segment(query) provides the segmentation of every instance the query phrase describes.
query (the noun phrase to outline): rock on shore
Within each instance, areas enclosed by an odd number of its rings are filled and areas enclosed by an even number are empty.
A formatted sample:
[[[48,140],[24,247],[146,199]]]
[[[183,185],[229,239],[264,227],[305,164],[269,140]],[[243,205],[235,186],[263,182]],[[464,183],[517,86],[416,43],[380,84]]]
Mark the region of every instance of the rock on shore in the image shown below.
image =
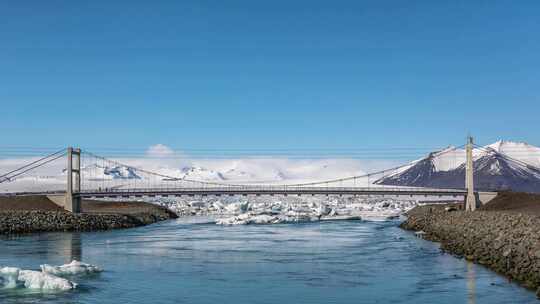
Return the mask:
[[[407,213],[408,219],[402,223],[401,227],[408,230],[423,231],[423,238],[430,240],[440,242],[443,250],[464,257],[477,263],[482,264],[493,270],[519,282],[528,288],[537,289],[538,296],[540,289],[540,216],[498,211],[477,211],[473,212],[457,211],[446,211],[444,206],[427,205],[417,207]]]
[[[43,195],[34,196],[6,197],[0,197],[0,234],[11,234],[37,232],[60,231],[89,231],[136,227],[178,217],[175,213],[164,207],[149,203],[134,201],[110,201],[82,200],[82,213],[76,214],[66,212]]]
[[[103,230],[123,228],[128,228],[145,225],[168,219],[173,218],[173,213],[161,212],[129,214],[77,214],[61,211],[2,211],[0,214],[0,233],[9,234],[37,232],[58,231],[84,231]]]

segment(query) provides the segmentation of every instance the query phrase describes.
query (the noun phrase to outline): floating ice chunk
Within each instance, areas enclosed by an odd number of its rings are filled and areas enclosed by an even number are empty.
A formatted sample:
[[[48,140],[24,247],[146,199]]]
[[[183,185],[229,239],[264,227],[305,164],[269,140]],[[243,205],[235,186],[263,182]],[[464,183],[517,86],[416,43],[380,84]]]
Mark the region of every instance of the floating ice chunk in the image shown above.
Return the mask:
[[[224,208],[224,204],[219,201],[215,201],[217,202],[213,202],[212,207],[213,205],[214,209],[218,210],[222,210]]]
[[[95,273],[103,271],[97,266],[81,262],[75,260],[71,262],[71,263],[59,266],[54,266],[46,264],[40,266],[42,272],[60,276],[74,275]]]
[[[361,216],[363,220],[370,221],[386,221],[392,219],[398,218],[400,216],[401,212],[393,210],[388,210],[390,211],[361,211],[357,213]]]
[[[0,279],[2,288],[16,288],[24,285],[24,288],[42,290],[68,290],[76,288],[77,284],[68,280],[49,274],[37,271],[27,270],[21,270],[20,268],[12,267],[0,268]]]
[[[58,266],[53,266],[45,264],[40,266],[42,271],[24,270],[14,267],[8,267],[0,268],[0,288],[15,288],[21,286],[29,289],[44,290],[42,291],[58,290],[62,291],[76,288],[77,284],[59,276],[94,273],[102,271],[99,267],[77,261],[73,261],[69,264]]]
[[[3,267],[5,268],[0,268],[0,287],[3,288],[9,289],[18,287],[17,286],[17,282],[19,275],[20,269],[15,267]]]
[[[191,201],[190,203],[189,201],[189,206],[192,207],[197,207],[202,208],[200,207],[205,207],[206,203],[202,201]]]
[[[250,212],[231,217],[218,219],[216,220],[216,224],[221,225],[237,225],[260,224],[268,224],[291,223],[312,222],[316,221],[339,220],[359,220],[362,218],[357,215],[329,216],[315,216],[308,214],[292,212],[292,211],[285,214],[276,215],[264,214],[255,214]]]
[[[23,281],[25,287],[30,289],[51,290],[60,290],[64,291],[76,288],[77,284],[66,279],[58,277],[54,275],[42,272],[29,270],[20,270],[19,272],[18,281]]]
[[[278,221],[278,217],[269,215],[261,214],[263,215],[258,215],[254,216],[249,219],[249,222],[255,224],[269,224]]]
[[[216,220],[216,224],[223,225],[244,225],[249,223],[249,219],[251,215],[252,214],[246,213],[242,214],[240,214],[240,215],[227,218],[223,218],[219,219]]]
[[[240,202],[232,203],[226,206],[225,208],[228,212],[233,213],[242,213],[248,210],[249,202],[245,201],[244,202]]]
[[[362,220],[362,217],[357,215],[343,215],[341,216],[325,216],[320,218],[321,221],[335,221],[342,220],[340,221],[347,220]]]
[[[330,213],[334,210],[326,205],[321,204],[317,209],[317,214],[321,216],[326,216],[330,214]]]
[[[382,221],[397,217],[420,203],[415,200],[399,200],[394,198],[378,197],[367,198],[363,197],[313,197],[309,196],[295,197],[278,197],[273,198],[263,197],[252,197],[247,200],[243,198],[235,198],[223,197],[219,199],[205,197],[200,200],[205,203],[193,207],[192,202],[181,199],[163,202],[168,207],[173,209],[181,215],[191,216],[192,215],[219,216],[223,215],[236,216],[246,213],[257,215],[264,214],[278,217],[277,223],[286,222],[302,222],[329,216],[359,216],[364,220]],[[250,220],[242,218],[233,219],[229,218],[217,220],[222,224],[249,224]]]

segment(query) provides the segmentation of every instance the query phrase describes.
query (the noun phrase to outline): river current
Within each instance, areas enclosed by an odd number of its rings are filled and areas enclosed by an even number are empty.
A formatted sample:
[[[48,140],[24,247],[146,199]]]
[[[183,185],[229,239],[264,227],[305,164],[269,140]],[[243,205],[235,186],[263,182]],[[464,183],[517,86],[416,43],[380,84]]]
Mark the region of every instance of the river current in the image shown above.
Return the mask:
[[[350,221],[295,224],[222,226],[209,223],[203,218],[183,218],[134,229],[81,233],[48,233],[14,237],[3,237],[0,241],[0,267],[7,266],[38,270],[40,264],[62,265],[76,259],[104,268],[102,273],[72,278],[79,284],[76,289],[62,292],[38,292],[22,288],[0,290],[0,303],[143,303],[147,304],[172,303],[386,303],[538,303],[533,293],[484,268],[440,251],[438,244],[427,241],[399,228],[397,220],[380,222]]]

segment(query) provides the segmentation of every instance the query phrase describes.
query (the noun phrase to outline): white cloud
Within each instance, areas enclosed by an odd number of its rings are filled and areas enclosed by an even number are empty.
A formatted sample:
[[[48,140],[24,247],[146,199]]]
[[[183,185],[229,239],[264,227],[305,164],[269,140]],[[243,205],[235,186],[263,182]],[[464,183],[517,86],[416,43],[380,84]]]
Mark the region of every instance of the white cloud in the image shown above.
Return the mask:
[[[152,157],[170,157],[174,155],[175,154],[174,150],[167,146],[162,144],[157,144],[149,147],[146,152],[146,155]]]

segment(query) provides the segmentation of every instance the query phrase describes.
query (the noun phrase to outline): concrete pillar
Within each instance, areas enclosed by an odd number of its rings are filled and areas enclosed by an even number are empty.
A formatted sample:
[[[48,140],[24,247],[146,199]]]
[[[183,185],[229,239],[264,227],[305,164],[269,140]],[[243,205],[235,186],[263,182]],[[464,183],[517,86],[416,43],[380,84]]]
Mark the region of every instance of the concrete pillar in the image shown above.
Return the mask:
[[[473,154],[473,138],[468,136],[468,141],[466,147],[466,170],[465,185],[467,189],[466,204],[466,211],[474,211],[476,208],[476,197],[474,191],[474,177]]]
[[[73,155],[74,157],[72,161],[73,165],[72,171],[76,174],[74,174],[74,179],[73,192],[75,193],[79,193],[81,189],[81,173],[80,169],[81,163],[81,151],[78,147],[77,149],[73,149]]]
[[[68,211],[75,213],[79,213],[80,211],[81,200],[79,195],[81,178],[80,177],[80,149],[75,149],[70,146],[67,150],[67,186],[65,198],[65,203],[64,208]]]

